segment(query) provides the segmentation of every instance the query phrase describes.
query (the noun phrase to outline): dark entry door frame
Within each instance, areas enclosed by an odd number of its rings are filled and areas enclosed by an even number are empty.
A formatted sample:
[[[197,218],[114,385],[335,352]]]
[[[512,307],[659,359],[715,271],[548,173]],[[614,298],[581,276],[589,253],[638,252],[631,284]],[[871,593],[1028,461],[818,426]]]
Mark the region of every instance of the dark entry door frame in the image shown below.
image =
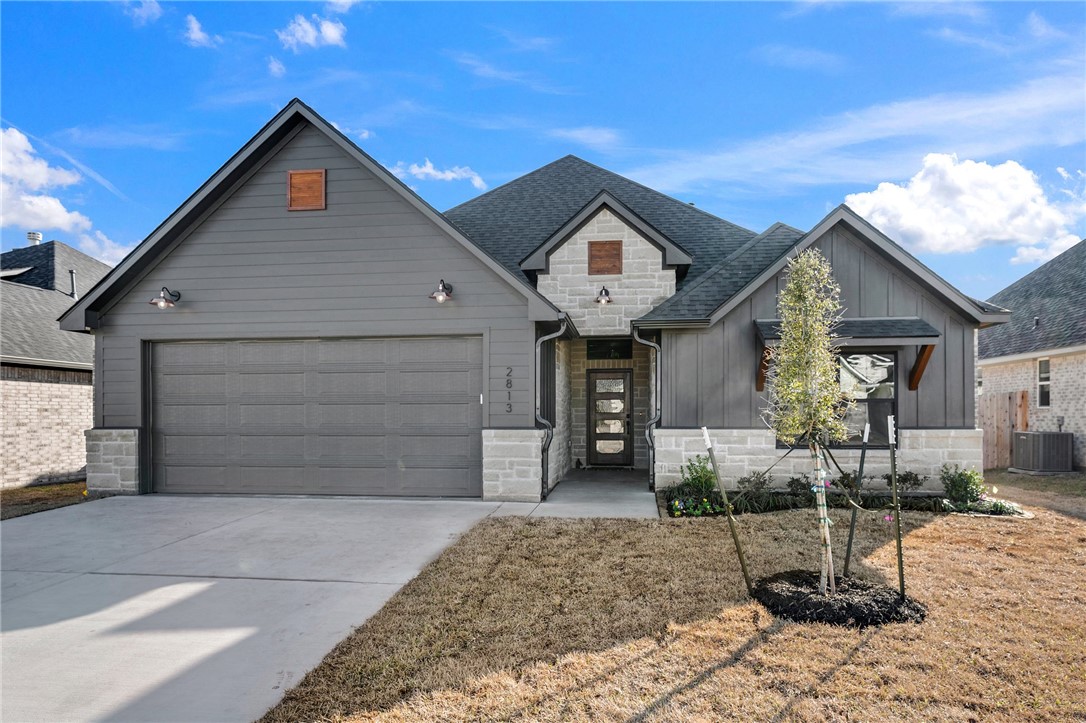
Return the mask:
[[[587,428],[587,459],[590,466],[632,467],[634,460],[632,417],[632,370],[587,370],[588,393]]]

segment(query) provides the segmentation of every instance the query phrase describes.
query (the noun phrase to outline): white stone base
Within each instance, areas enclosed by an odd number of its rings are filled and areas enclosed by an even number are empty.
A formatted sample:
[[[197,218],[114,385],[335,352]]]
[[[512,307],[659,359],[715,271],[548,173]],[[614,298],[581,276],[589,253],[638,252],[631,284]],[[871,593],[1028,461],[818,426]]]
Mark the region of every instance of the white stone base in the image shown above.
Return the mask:
[[[541,501],[542,475],[542,446],[544,435],[543,430],[531,428],[527,429],[482,429],[483,457],[483,499],[489,501],[536,502]]]
[[[958,464],[964,468],[983,469],[983,431],[960,429],[899,430],[900,445],[897,454],[897,471],[912,471],[928,478],[923,489],[941,490],[940,472],[943,464]],[[751,473],[765,470],[778,461],[787,450],[776,448],[773,434],[768,430],[746,429],[710,430],[725,487],[734,488],[737,479]],[[707,454],[701,429],[656,429],[655,482],[658,489],[679,484],[681,478],[681,466],[699,454]],[[796,449],[772,468],[773,487],[784,487],[789,477],[812,473],[813,463],[807,449]],[[889,471],[889,449],[868,449],[863,475],[879,477]],[[860,449],[833,449],[832,453],[843,469],[853,471],[859,466]]]
[[[87,457],[86,483],[88,492],[100,492],[114,494],[135,494],[139,493],[138,450],[138,429],[99,429],[85,430]]]

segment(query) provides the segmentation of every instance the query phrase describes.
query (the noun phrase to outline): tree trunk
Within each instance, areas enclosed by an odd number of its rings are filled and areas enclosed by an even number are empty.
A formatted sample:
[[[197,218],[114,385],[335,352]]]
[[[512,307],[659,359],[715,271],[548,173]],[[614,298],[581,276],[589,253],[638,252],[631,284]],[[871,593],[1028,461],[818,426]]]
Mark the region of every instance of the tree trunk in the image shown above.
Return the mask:
[[[811,447],[815,468],[815,494],[821,541],[821,558],[820,593],[824,595],[829,594],[835,594],[836,590],[834,568],[832,554],[830,531],[830,521],[828,515],[828,507],[826,502],[825,471],[822,464],[822,454],[818,443],[813,443]]]

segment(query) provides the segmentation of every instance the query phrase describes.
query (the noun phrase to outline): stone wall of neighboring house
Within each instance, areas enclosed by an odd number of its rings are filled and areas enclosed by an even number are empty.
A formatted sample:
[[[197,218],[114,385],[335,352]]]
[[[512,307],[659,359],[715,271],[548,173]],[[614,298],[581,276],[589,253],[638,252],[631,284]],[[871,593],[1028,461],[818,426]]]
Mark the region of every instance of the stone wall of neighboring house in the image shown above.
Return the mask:
[[[787,450],[776,448],[773,434],[768,430],[742,429],[710,429],[710,438],[714,443],[721,474],[727,487],[734,488],[739,477],[758,471],[764,471],[776,463],[771,472],[774,487],[784,487],[789,477],[812,473],[813,465],[810,455],[803,449],[797,449],[778,463]],[[942,490],[939,475],[944,462],[981,470],[983,465],[983,431],[960,429],[899,429],[898,471],[913,471],[928,478],[923,489]],[[696,456],[707,454],[701,429],[657,429],[655,435],[655,475],[657,488],[672,486],[680,482],[682,465]],[[869,449],[867,455],[864,474],[879,477],[889,471],[889,449]],[[858,466],[860,449],[833,449],[832,453],[844,470],[855,470]]]
[[[0,411],[2,415],[2,433],[0,437],[0,457],[3,461],[0,486],[7,488],[46,482],[84,480],[86,460],[83,431],[93,426],[93,398],[92,375],[90,371],[50,369],[3,365],[0,369]]]
[[[1034,431],[1060,431],[1057,418],[1063,416],[1063,431],[1074,433],[1074,465],[1080,469],[1086,468],[1086,352],[1049,356],[1050,366],[1050,406],[1046,408],[1038,407],[1037,378],[1037,359],[998,363],[992,363],[981,359],[982,379],[981,394],[1014,392],[1027,390],[1029,399],[1029,430]]]
[[[570,341],[571,357],[570,391],[572,458],[580,461],[582,465],[587,465],[587,424],[588,402],[587,371],[594,369],[632,369],[633,393],[632,431],[634,451],[634,468],[644,469],[648,468],[648,446],[644,435],[646,422],[651,418],[651,386],[652,382],[651,361],[652,351],[649,347],[633,342],[633,358],[625,360],[587,360],[587,341],[582,338]]]
[[[630,321],[641,316],[675,293],[675,269],[663,267],[663,252],[604,207],[569,239],[553,251],[549,259],[547,271],[538,273],[537,290],[568,314],[582,336],[625,335],[630,334]],[[623,244],[622,275],[588,275],[588,245],[590,241],[604,241],[621,240]],[[598,293],[606,285],[613,302],[608,305],[594,302]]]

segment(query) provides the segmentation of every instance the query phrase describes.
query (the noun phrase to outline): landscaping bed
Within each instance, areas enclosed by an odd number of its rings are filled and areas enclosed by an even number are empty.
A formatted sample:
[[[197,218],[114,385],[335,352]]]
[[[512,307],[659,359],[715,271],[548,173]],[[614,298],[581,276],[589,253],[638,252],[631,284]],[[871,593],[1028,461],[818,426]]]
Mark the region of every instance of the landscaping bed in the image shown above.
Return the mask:
[[[903,516],[907,593],[928,607],[925,622],[856,628],[796,623],[777,618],[747,596],[725,520],[563,520],[532,518],[491,518],[472,529],[339,645],[265,716],[264,721],[675,720],[1072,720],[1086,718],[1086,604],[1086,523],[1039,509],[1028,525],[993,524],[994,520],[916,512]],[[791,570],[818,571],[819,553],[809,511],[740,516],[738,523],[753,575],[764,577]],[[858,579],[880,585],[897,584],[893,529],[878,512],[860,514],[852,569]],[[848,529],[848,511],[831,510],[833,544],[839,559]]]
[[[0,519],[7,519],[83,502],[87,499],[85,481],[50,484],[0,490]]]

